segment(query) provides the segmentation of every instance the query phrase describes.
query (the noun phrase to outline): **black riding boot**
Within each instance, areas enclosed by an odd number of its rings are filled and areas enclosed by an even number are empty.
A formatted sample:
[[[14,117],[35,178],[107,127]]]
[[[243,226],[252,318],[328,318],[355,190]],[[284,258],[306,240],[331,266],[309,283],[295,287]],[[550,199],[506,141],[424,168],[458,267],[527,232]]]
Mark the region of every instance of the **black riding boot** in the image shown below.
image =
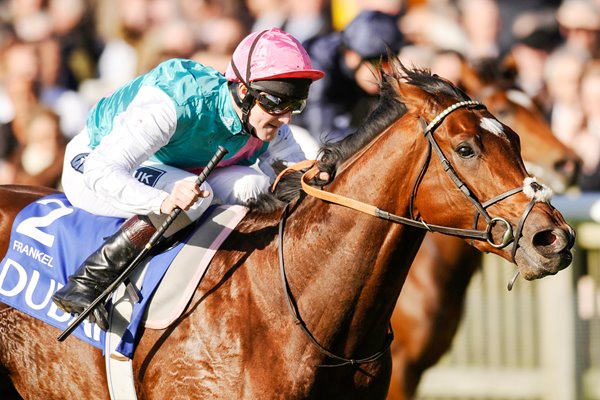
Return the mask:
[[[68,313],[79,314],[91,304],[119,275],[135,258],[144,247],[156,230],[147,217],[143,216],[134,216],[127,220],[116,233],[109,237],[102,246],[87,258],[76,272],[68,278],[68,284],[53,294],[52,299],[57,306]],[[109,327],[106,318],[106,312],[103,305],[99,305],[90,316],[90,320],[97,323],[104,331]]]

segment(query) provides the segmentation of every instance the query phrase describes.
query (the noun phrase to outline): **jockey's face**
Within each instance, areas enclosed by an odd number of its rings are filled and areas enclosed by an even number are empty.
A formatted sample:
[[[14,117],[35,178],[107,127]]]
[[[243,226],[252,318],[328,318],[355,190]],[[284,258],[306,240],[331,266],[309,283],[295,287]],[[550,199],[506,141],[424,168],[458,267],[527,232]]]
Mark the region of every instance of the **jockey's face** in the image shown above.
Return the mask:
[[[272,114],[268,112],[256,102],[255,103],[250,110],[249,119],[249,123],[254,129],[256,136],[263,141],[270,141],[274,139],[282,125],[290,123],[292,118],[292,110],[279,114]],[[243,98],[246,94],[247,90],[244,85],[238,85],[238,87],[240,98]]]
[[[252,127],[254,127],[256,136],[263,141],[272,141],[276,136],[280,127],[285,124],[290,124],[292,117],[292,112],[288,111],[282,114],[275,115],[268,113],[261,107],[256,103],[250,111],[249,121]]]

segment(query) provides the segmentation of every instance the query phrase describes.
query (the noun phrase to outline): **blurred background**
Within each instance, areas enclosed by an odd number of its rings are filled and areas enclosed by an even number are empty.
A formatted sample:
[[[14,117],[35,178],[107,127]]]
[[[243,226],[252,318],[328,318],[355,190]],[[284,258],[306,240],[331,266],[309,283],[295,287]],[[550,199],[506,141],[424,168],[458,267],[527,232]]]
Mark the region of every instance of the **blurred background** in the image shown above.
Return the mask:
[[[461,63],[487,59],[498,65],[509,65],[512,85],[535,104],[555,138],[574,152],[580,160],[578,179],[559,189],[553,203],[578,230],[574,264],[557,275],[533,283],[518,279],[512,291],[505,289],[515,267],[495,257],[486,255],[467,288],[462,322],[447,352],[435,366],[426,370],[415,396],[419,399],[496,399],[551,400],[600,399],[600,189],[600,0],[145,0],[1,0],[0,5],[0,184],[44,185],[60,189],[60,178],[65,144],[83,128],[88,110],[102,97],[163,60],[174,57],[192,58],[223,72],[236,45],[247,33],[264,28],[282,27],[307,45],[322,37],[337,37],[362,10],[377,10],[392,17],[401,35],[397,52],[404,65],[426,68],[454,82],[461,82]],[[321,135],[299,119],[295,128],[299,134]],[[345,48],[329,49],[332,60]]]

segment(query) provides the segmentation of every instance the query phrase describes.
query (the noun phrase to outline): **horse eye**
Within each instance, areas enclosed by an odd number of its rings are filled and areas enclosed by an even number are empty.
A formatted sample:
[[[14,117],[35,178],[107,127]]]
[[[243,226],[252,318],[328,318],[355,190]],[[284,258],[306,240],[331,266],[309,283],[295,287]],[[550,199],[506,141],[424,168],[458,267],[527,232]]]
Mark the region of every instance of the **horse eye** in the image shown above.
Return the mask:
[[[460,157],[465,158],[469,158],[474,156],[475,154],[472,147],[470,145],[463,143],[464,144],[460,144],[457,148],[456,151]]]

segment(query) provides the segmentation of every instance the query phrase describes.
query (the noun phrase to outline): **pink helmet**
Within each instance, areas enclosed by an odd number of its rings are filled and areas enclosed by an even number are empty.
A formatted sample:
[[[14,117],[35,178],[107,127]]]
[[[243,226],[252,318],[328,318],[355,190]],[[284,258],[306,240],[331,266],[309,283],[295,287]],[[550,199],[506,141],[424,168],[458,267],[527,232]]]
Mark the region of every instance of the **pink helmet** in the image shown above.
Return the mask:
[[[225,74],[227,80],[239,82],[243,80],[248,82],[281,78],[304,78],[313,81],[324,77],[324,72],[312,68],[312,64],[309,56],[298,40],[288,33],[278,28],[273,28],[265,31],[255,32],[243,39],[234,52]],[[237,76],[232,63],[238,69],[240,77]],[[249,66],[250,73],[246,72]]]

